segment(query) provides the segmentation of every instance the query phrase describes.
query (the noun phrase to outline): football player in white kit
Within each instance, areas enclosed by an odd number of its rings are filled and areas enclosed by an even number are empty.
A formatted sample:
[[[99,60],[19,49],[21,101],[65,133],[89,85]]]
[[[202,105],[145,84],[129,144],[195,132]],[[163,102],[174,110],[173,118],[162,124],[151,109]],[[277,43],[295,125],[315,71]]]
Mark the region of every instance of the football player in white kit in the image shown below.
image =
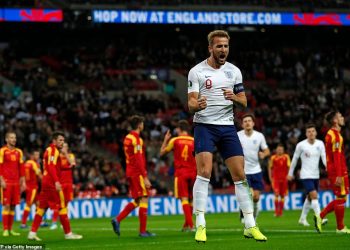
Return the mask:
[[[229,51],[229,35],[226,31],[220,30],[216,30],[208,33],[208,48],[210,56],[191,69],[188,76],[188,105],[189,109],[194,115],[194,127],[195,149],[197,169],[197,177],[193,188],[194,206],[194,212],[196,216],[196,229],[195,240],[198,242],[207,242],[206,230],[205,211],[207,206],[208,188],[212,170],[213,153],[216,147],[223,158],[230,172],[235,185],[235,191],[239,205],[244,215],[245,223],[244,236],[247,238],[253,238],[258,241],[266,241],[267,239],[260,231],[255,222],[253,215],[253,205],[250,190],[244,172],[244,158],[242,148],[234,125],[233,110],[234,105],[243,107],[247,107],[247,101],[243,85],[242,75],[239,69],[232,64],[226,61]]]
[[[319,177],[320,179],[319,161],[321,157],[323,165],[326,166],[326,156],[325,147],[324,143],[320,140],[316,139],[317,133],[316,128],[314,124],[307,124],[306,129],[306,139],[298,143],[295,150],[292,160],[290,169],[288,175],[288,180],[293,180],[293,173],[296,166],[299,158],[301,159],[301,164],[300,179],[303,185],[307,195],[303,205],[301,216],[299,220],[299,224],[306,226],[310,226],[306,219],[308,213],[311,207],[314,211],[314,220],[316,229],[318,232],[322,232],[322,224],[327,223],[327,219],[322,220],[320,217],[320,205],[318,199]]]
[[[265,136],[261,133],[255,130],[254,129],[254,122],[255,118],[253,114],[248,113],[242,116],[242,128],[244,129],[238,132],[238,136],[242,145],[244,154],[244,161],[245,159],[244,169],[249,185],[252,189],[254,208],[254,218],[256,219],[258,212],[258,207],[260,196],[261,191],[264,189],[262,169],[259,161],[264,159],[270,155],[270,151],[266,142]]]

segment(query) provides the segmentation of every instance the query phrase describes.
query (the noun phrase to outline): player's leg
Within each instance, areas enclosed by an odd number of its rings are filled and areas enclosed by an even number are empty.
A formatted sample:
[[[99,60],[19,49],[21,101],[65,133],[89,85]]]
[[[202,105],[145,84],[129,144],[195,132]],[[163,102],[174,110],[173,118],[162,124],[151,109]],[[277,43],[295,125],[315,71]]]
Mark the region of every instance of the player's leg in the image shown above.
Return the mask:
[[[1,188],[1,195],[2,213],[2,217],[3,231],[3,235],[4,237],[8,237],[9,235],[8,225],[10,209],[10,199],[9,194],[10,196],[9,189],[9,185],[7,185],[6,188]]]
[[[20,233],[15,232],[12,228],[14,222],[15,210],[16,204],[17,206],[20,202],[20,188],[19,184],[15,184],[17,185],[10,185],[12,186],[11,197],[10,209],[8,221],[8,228],[10,235],[15,236],[20,236]]]
[[[212,163],[213,157],[212,153],[208,152],[201,152],[196,154],[197,174],[196,180],[193,187],[194,212],[196,217],[196,224],[197,232],[196,230],[195,240],[198,242],[206,242],[206,227],[205,214],[208,196],[208,190],[212,168]]]
[[[279,190],[279,186],[277,181],[274,181],[273,188],[274,186],[274,196],[275,194],[274,201],[275,209],[274,216],[277,217],[279,216],[279,209],[280,211],[279,204],[280,204],[279,201],[279,194],[280,194]]]
[[[349,184],[348,177],[347,175],[343,177],[342,178],[342,184],[337,189],[335,193],[336,195],[336,203],[334,207],[335,215],[336,216],[337,228],[336,233],[341,233],[350,234],[350,229],[349,229],[345,226],[344,221],[345,207],[346,197],[349,192]]]
[[[26,226],[28,216],[29,216],[31,208],[32,205],[35,200],[37,192],[37,189],[33,188],[27,188],[26,191],[26,203],[22,217],[21,226],[22,229],[27,228],[27,224]]]
[[[288,193],[288,181],[286,180],[282,180],[284,181],[280,181],[280,193],[279,210],[280,208],[279,212],[279,216],[282,216],[283,215],[283,211],[284,207],[285,197]]]
[[[147,223],[148,205],[148,197],[146,196],[142,197],[141,197],[140,201],[139,216],[139,221],[140,225],[139,230],[139,236],[142,237],[152,237],[156,236],[155,234],[148,231],[147,230]]]
[[[255,220],[256,220],[259,213],[259,207],[260,193],[261,191],[257,189],[253,189],[253,208],[254,212],[253,212]]]
[[[320,205],[318,199],[318,192],[317,194],[318,186],[318,180],[310,180],[309,183],[310,181],[308,192],[309,190],[309,195],[311,202],[311,208],[313,209],[314,213],[314,221],[317,232],[321,233],[322,231],[322,219],[320,216]]]
[[[48,202],[49,206],[52,210],[57,209],[59,210],[59,217],[61,225],[62,225],[65,236],[65,239],[70,240],[76,240],[81,239],[84,237],[82,235],[76,234],[71,231],[70,220],[69,222],[68,214],[68,210],[66,206],[67,202],[65,201],[65,197],[63,192],[62,190],[58,192],[56,191],[52,192],[53,199]]]
[[[46,212],[46,211],[48,207],[48,201],[46,198],[47,196],[45,192],[43,191],[42,191],[39,196],[39,205],[36,210],[36,211],[31,228],[31,229],[28,235],[28,240],[41,241],[41,240],[37,235],[38,227],[39,229],[42,219],[42,218]]]
[[[182,231],[189,231],[193,229],[193,224],[192,217],[191,208],[189,204],[189,184],[191,180],[186,176],[179,176],[177,179],[177,184],[175,188],[177,188],[177,197],[180,198],[182,205],[183,210],[185,219],[184,227],[183,227]]]
[[[267,239],[260,231],[255,222],[254,217],[254,213],[252,196],[247,180],[245,179],[244,166],[244,160],[243,156],[233,156],[225,160],[225,163],[228,168],[230,172],[235,185],[235,191],[237,199],[239,206],[243,213],[244,217],[245,226],[244,233],[245,238],[253,238],[258,241],[266,241]]]

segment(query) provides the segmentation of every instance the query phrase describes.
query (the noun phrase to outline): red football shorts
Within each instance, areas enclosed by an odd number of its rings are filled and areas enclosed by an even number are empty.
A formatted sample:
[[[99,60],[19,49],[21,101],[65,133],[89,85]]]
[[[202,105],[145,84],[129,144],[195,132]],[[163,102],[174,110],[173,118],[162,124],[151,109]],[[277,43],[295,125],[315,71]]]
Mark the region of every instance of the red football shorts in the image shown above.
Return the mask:
[[[286,196],[288,193],[288,181],[286,180],[273,180],[273,188],[275,195],[282,196]]]
[[[73,188],[72,184],[62,184],[62,189],[64,196],[64,197],[66,204],[72,200],[73,200]]]
[[[49,208],[53,210],[56,209],[61,210],[59,209],[64,208],[66,207],[66,203],[64,197],[63,191],[61,191],[59,192],[53,189],[43,189],[40,193],[38,199],[38,207],[42,209],[46,209]]]
[[[148,191],[145,186],[143,176],[141,175],[137,176],[128,177],[129,187],[129,191],[133,199],[138,199],[136,198],[148,196]]]
[[[176,177],[175,176],[174,185],[174,194],[176,198],[187,198],[192,199],[193,197],[193,188],[196,178],[196,174],[183,174]]]
[[[336,177],[335,176],[331,176],[329,177],[331,184],[332,189],[335,195],[338,196],[344,196],[348,194],[349,194],[349,182],[348,175],[345,176],[341,178],[343,178],[343,184],[339,187],[334,185],[335,181],[336,181]]]
[[[2,205],[16,205],[20,203],[20,185],[18,184],[10,184],[6,183],[6,188],[2,188],[0,189],[1,195],[1,201]]]
[[[32,205],[37,199],[37,194],[38,188],[36,187],[28,187],[27,185],[26,192],[26,204]]]

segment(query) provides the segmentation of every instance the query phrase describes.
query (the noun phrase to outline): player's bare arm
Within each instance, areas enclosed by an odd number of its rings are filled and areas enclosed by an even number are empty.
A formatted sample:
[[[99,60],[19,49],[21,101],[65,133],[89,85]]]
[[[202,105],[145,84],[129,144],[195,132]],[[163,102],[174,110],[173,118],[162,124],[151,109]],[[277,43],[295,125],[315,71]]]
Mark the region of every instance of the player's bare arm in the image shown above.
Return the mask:
[[[150,188],[151,187],[151,183],[149,179],[147,178],[149,177],[144,177],[144,183],[146,188]]]
[[[6,188],[6,182],[4,181],[2,176],[0,176],[0,184],[1,188]]]
[[[263,159],[270,155],[270,151],[267,147],[267,149],[263,149],[265,150],[259,152],[258,155],[259,153],[259,158],[262,159]]]
[[[190,112],[193,113],[197,112],[206,108],[207,106],[207,100],[205,96],[201,96],[199,99],[199,93],[197,92],[192,92],[188,94],[188,107]]]
[[[160,156],[162,156],[166,154],[167,153],[169,152],[166,149],[168,143],[171,138],[171,135],[170,130],[167,130],[166,134],[165,134],[164,138],[160,151]]]
[[[236,104],[237,105],[243,108],[247,107],[247,99],[245,93],[246,92],[242,92],[235,94],[234,94],[232,89],[222,89],[224,97],[226,100],[230,100]]]
[[[62,188],[60,182],[55,182],[55,187],[58,192],[62,191]]]
[[[20,178],[20,186],[21,192],[25,191],[26,190],[26,186],[25,177],[23,176],[21,177]]]

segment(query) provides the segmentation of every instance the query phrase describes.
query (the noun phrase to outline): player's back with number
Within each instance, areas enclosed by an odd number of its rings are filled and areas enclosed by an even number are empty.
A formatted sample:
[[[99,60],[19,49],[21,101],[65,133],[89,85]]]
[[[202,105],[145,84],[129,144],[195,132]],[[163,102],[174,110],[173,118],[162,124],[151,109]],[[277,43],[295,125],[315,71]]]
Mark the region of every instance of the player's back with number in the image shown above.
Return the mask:
[[[195,159],[193,155],[194,149],[194,138],[190,136],[177,136],[179,137],[172,138],[170,142],[169,141],[169,145],[173,145],[174,156],[175,174],[175,175],[180,172],[187,171],[191,171],[196,172],[196,164]]]

